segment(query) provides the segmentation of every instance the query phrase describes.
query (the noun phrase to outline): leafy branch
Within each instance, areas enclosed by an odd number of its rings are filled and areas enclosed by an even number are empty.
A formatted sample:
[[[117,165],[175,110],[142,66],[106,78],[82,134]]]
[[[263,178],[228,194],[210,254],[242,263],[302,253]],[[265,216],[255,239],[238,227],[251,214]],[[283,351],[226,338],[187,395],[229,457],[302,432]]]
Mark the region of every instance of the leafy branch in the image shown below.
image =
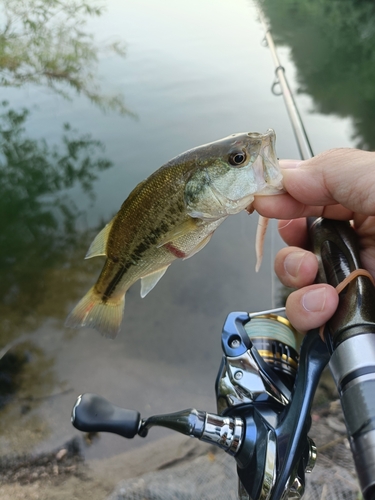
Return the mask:
[[[0,273],[2,277],[0,285],[0,297],[8,303],[14,301],[23,289],[41,279],[43,273],[69,247],[76,236],[75,223],[79,214],[77,207],[67,192],[69,188],[79,185],[86,194],[93,197],[93,183],[97,177],[97,173],[111,167],[111,162],[101,155],[103,145],[86,134],[81,135],[67,124],[63,128],[62,146],[49,146],[45,141],[32,139],[26,136],[24,126],[29,113],[25,110],[17,111],[7,108],[7,103],[2,103],[6,110],[0,115],[0,218],[1,222],[0,243]]]
[[[0,19],[3,19],[3,24],[0,28],[0,85],[5,86],[19,87],[27,83],[44,85],[66,98],[70,98],[70,90],[83,95],[104,110],[109,109],[116,110],[123,114],[129,113],[124,103],[122,95],[107,96],[103,94],[95,76],[100,50],[107,49],[121,57],[125,57],[126,52],[124,43],[119,40],[99,49],[92,34],[85,32],[88,17],[101,16],[104,8],[94,0],[0,0]]]

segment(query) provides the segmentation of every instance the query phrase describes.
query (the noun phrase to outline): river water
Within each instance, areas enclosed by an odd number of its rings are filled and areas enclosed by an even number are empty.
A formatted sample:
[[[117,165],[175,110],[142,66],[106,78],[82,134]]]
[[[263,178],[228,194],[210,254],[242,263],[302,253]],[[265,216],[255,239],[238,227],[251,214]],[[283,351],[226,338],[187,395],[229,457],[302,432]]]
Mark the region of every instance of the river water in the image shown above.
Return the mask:
[[[278,157],[299,157],[282,98],[270,93],[274,72],[270,52],[261,44],[263,36],[254,5],[246,0],[191,0],[187,3],[168,0],[107,0],[105,11],[82,26],[100,48],[93,77],[103,95],[122,95],[129,113],[101,107],[60,78],[59,83],[70,99],[60,95],[43,81],[27,81],[18,87],[3,87],[2,144],[2,177],[9,190],[2,197],[1,304],[0,348],[19,340],[0,363],[1,413],[0,447],[2,455],[51,450],[77,435],[88,458],[110,456],[143,444],[140,438],[131,442],[106,434],[89,447],[70,423],[70,412],[78,393],[97,392],[120,406],[136,409],[144,416],[192,407],[215,411],[214,382],[221,358],[220,335],[225,316],[232,310],[259,310],[271,307],[277,300],[277,284],[272,272],[272,260],[281,244],[274,228],[268,235],[264,260],[260,273],[255,273],[254,239],[257,217],[241,214],[226,221],[203,251],[188,261],[175,263],[145,300],[140,298],[138,284],[129,289],[122,331],[113,342],[90,330],[69,331],[63,327],[65,316],[96,279],[102,265],[102,259],[82,260],[95,234],[114,215],[134,186],[175,155],[192,147],[238,132],[276,129]],[[302,90],[297,99],[315,154],[328,148],[358,145],[358,118],[347,111],[327,110],[303,88],[291,45],[287,45],[290,25],[282,32],[281,26],[279,54],[293,89]],[[126,42],[126,54],[123,58],[104,46],[119,40]],[[77,175],[71,169],[86,157],[86,170]],[[166,434],[155,429],[150,440]],[[91,188],[92,198],[85,192],[80,182]]]

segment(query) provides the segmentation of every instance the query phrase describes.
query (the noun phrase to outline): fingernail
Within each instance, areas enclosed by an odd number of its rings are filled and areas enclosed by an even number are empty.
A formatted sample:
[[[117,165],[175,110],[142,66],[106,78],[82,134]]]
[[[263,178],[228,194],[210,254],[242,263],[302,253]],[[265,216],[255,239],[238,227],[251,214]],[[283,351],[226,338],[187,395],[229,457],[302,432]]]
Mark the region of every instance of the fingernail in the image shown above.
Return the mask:
[[[305,251],[296,251],[287,255],[287,256],[284,261],[284,268],[286,272],[290,275],[295,278],[298,276],[299,270],[303,259],[306,253]]]
[[[299,167],[302,162],[301,160],[285,159],[283,159],[279,161],[280,168],[283,169],[294,169]]]
[[[326,300],[326,290],[325,286],[320,288],[316,288],[305,293],[302,299],[302,304],[305,310],[309,312],[321,312],[324,308]]]

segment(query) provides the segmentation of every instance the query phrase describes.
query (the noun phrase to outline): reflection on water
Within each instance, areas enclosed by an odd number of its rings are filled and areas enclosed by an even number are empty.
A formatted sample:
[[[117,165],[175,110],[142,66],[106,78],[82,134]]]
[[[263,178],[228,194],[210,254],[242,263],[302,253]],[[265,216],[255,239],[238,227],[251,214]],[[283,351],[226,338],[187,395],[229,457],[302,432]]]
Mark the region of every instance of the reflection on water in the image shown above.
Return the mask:
[[[46,318],[62,319],[66,315],[67,304],[72,298],[80,296],[82,275],[92,274],[93,266],[77,271],[74,264],[77,260],[77,252],[82,252],[82,246],[86,247],[90,232],[79,233],[75,228],[76,219],[80,214],[67,190],[77,184],[86,195],[94,197],[92,186],[98,172],[111,168],[111,162],[101,156],[102,144],[87,135],[82,135],[65,124],[60,146],[50,146],[46,142],[30,139],[25,132],[24,127],[29,114],[27,110],[15,111],[3,102],[4,111],[0,116],[0,214],[1,220],[0,243],[0,330],[1,348],[14,341],[18,337],[24,342],[25,332],[29,333],[39,327]],[[0,437],[2,453],[12,449],[12,443],[17,442],[17,451],[25,451],[42,437],[48,436],[48,426],[33,411],[56,385],[53,367],[55,360],[34,344],[23,342],[0,359],[0,417],[2,422]],[[60,286],[64,280],[69,280],[69,289]],[[18,427],[22,417],[22,430]]]
[[[60,267],[66,258],[66,252],[75,245],[78,236],[75,227],[75,222],[79,214],[74,202],[67,193],[68,188],[79,185],[86,194],[93,196],[92,185],[97,173],[110,167],[111,163],[106,158],[97,157],[102,145],[87,135],[80,135],[65,124],[61,147],[50,146],[44,141],[33,140],[27,137],[23,128],[29,112],[7,109],[0,116],[0,207],[1,221],[0,244],[0,309],[2,317],[9,317],[4,312],[17,306],[17,313],[23,322],[43,301],[47,270]],[[14,335],[14,324],[8,323],[0,338],[7,340],[8,335]]]
[[[317,111],[326,114],[334,114],[344,117],[352,117],[357,147],[374,150],[375,146],[374,124],[375,120],[375,3],[371,0],[364,0],[358,3],[351,0],[327,0],[316,2],[305,0],[263,0],[262,4],[265,12],[270,21],[273,35],[277,43],[289,45],[292,57],[298,71],[297,76],[301,92],[309,94],[313,99]]]
[[[81,0],[53,0],[0,0],[1,21],[0,30],[0,85],[16,87],[31,83],[46,86],[64,97],[70,97],[69,89],[86,96],[94,103],[104,109],[112,109],[124,113],[128,113],[121,94],[109,96],[102,93],[95,74],[100,49],[106,49],[122,57],[126,56],[124,43],[118,40],[99,45],[94,40],[92,34],[84,31],[88,18],[102,15],[104,7],[96,2]]]

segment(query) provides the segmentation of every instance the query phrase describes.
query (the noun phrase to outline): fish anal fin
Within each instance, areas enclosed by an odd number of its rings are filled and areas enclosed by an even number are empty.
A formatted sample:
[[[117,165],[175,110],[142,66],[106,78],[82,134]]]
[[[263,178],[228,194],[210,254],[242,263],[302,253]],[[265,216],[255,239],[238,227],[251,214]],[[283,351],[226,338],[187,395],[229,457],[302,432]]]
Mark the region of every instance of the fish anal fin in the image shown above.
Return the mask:
[[[184,236],[192,231],[196,230],[197,226],[197,220],[191,217],[171,230],[167,232],[159,243],[158,248],[179,238]]]
[[[141,278],[141,290],[140,294],[143,299],[156,285],[168,269],[169,265],[167,266],[162,268]]]
[[[87,259],[99,256],[105,256],[107,255],[106,251],[106,247],[109,233],[112,227],[113,219],[97,234],[97,235],[91,244],[85,257]]]
[[[185,260],[191,257],[197,253],[205,247],[209,242],[212,237],[214,232],[213,232],[209,234],[198,243],[198,245],[182,260]]]
[[[90,327],[95,329],[103,335],[112,339],[116,337],[120,330],[125,303],[125,292],[120,300],[114,301],[110,299],[105,302],[101,298],[92,287],[88,292],[74,308],[65,321],[65,326],[71,328]]]

